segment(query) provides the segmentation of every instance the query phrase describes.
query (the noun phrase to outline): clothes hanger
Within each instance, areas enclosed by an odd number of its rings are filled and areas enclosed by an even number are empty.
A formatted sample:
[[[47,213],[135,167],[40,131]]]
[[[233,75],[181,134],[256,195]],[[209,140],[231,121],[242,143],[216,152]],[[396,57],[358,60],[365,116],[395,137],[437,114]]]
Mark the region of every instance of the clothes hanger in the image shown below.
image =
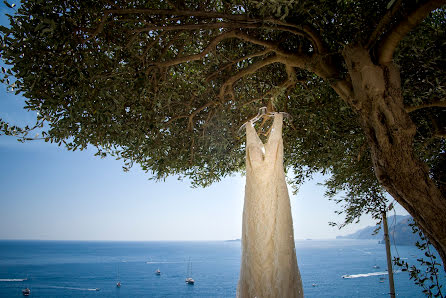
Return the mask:
[[[263,118],[265,119],[261,125],[262,127],[266,121],[265,117],[266,118],[273,117],[277,114],[282,114],[284,119],[292,120],[292,119],[291,115],[285,112],[280,112],[268,111],[268,107],[264,106],[260,107],[257,115],[251,119],[247,121],[239,128],[238,133],[239,135],[243,135],[245,131],[245,129],[244,129],[248,123],[254,124],[254,123]],[[271,129],[271,127],[268,131],[268,134]]]
[[[247,121],[239,128],[238,133],[239,135],[243,135],[244,131],[244,129],[248,123],[254,124],[256,122],[261,119],[264,115],[267,115],[271,112],[267,112],[267,108],[265,105],[264,107],[260,107],[258,112],[256,116],[252,118]],[[271,116],[273,115],[268,115]]]

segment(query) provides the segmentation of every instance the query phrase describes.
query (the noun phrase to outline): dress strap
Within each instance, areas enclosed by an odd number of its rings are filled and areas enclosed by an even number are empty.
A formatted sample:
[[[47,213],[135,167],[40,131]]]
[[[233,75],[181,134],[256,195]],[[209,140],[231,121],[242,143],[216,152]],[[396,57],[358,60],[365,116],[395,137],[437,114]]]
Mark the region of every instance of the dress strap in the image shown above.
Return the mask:
[[[271,142],[278,141],[276,140],[281,139],[282,135],[283,118],[283,114],[281,113],[274,113],[274,118],[270,135],[268,139],[268,144]]]
[[[258,135],[251,121],[248,121],[245,126],[246,128],[246,141],[247,145],[252,143],[260,145],[264,145],[263,144]]]

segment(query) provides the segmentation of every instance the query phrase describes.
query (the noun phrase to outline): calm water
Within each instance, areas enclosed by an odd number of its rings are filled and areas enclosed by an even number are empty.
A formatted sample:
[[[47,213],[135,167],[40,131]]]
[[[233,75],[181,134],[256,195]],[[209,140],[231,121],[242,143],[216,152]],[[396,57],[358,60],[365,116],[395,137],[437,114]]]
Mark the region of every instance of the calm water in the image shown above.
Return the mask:
[[[32,241],[0,241],[0,297],[22,297],[21,290],[28,286],[31,290],[31,297],[231,297],[235,297],[240,261],[240,242],[116,242]],[[386,267],[384,246],[375,241],[359,240],[308,240],[296,242],[296,249],[306,297],[386,297],[388,290],[387,275],[371,275],[343,280],[342,275],[351,275],[384,272]],[[423,297],[419,288],[409,281],[407,273],[401,272],[394,275],[398,297]],[[401,246],[397,247],[400,257],[415,259],[419,251],[414,247]],[[196,282],[195,286],[184,283],[189,256],[192,261],[192,275]],[[116,289],[117,271],[123,287]],[[9,279],[23,279],[28,277],[27,281],[3,281]],[[153,273],[158,267],[162,273],[159,277]],[[385,282],[380,282],[380,277],[386,277]],[[381,267],[374,270],[375,264]]]

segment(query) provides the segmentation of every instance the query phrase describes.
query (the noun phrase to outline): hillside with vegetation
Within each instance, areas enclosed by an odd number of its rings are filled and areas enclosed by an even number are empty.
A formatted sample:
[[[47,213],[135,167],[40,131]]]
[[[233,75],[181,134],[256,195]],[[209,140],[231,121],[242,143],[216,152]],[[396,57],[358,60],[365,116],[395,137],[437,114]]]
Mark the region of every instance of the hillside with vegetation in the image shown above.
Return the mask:
[[[401,245],[415,245],[416,242],[420,240],[418,234],[412,233],[412,229],[409,224],[413,223],[413,218],[409,215],[405,216],[397,215],[388,217],[390,240],[392,244]],[[337,236],[336,239],[374,239],[379,240],[380,243],[384,244],[384,234],[380,224],[374,226],[369,226],[359,230],[354,233],[348,235],[342,236]]]

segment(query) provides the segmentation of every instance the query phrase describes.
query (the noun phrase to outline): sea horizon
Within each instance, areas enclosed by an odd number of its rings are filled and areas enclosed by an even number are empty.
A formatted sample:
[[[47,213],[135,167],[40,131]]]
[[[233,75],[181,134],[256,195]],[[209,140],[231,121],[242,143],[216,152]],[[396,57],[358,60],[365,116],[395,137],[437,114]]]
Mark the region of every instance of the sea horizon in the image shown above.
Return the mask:
[[[172,240],[115,240],[117,239],[110,240],[104,239],[106,240],[80,239],[41,239],[19,238],[16,239],[12,238],[4,238],[0,240],[1,241],[45,241],[54,242],[58,241],[67,242],[213,242],[236,241],[241,241],[241,238],[228,239],[204,240]],[[348,239],[342,238],[344,239],[330,238],[299,238],[294,240],[295,242],[300,241],[310,241],[314,240],[321,241],[333,241],[337,240],[341,241],[346,240],[357,240],[376,241],[373,239]]]
[[[170,297],[235,297],[240,267],[241,249],[241,241],[117,241],[41,240],[20,240],[2,239],[0,243],[0,297],[20,297],[22,288],[29,287],[33,297],[125,297],[131,296]],[[363,240],[341,239],[317,240],[296,240],[296,252],[303,283],[305,297],[384,297],[388,291],[388,285],[386,268],[385,247],[376,240]],[[398,297],[423,297],[421,290],[409,278],[408,273],[395,270],[395,281]],[[392,246],[393,253],[411,262],[423,254],[414,246]],[[193,277],[197,283],[189,287],[185,282],[187,264],[189,259],[193,265]],[[122,287],[117,288],[117,271]],[[160,277],[154,273],[158,268],[161,272]]]

